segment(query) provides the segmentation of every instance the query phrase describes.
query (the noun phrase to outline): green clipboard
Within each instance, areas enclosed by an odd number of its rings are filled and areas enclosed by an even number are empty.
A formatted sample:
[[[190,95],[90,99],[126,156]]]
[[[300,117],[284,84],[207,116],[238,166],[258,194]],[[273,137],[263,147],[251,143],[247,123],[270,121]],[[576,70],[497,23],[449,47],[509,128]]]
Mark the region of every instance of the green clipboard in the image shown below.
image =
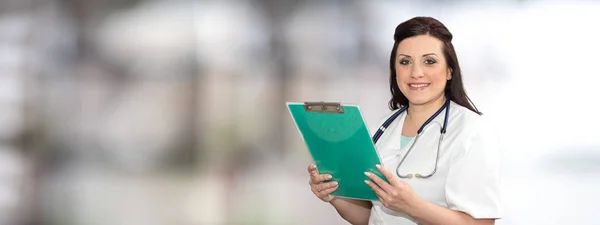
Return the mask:
[[[376,150],[361,112],[357,105],[348,105],[332,102],[310,102],[300,103],[286,102],[288,109],[297,127],[320,174],[331,174],[333,178],[329,181],[337,181],[339,186],[331,195],[344,198],[379,201],[374,192],[364,181],[370,179],[363,173],[369,171],[386,181],[385,177],[375,167],[376,163],[381,165],[381,161]]]

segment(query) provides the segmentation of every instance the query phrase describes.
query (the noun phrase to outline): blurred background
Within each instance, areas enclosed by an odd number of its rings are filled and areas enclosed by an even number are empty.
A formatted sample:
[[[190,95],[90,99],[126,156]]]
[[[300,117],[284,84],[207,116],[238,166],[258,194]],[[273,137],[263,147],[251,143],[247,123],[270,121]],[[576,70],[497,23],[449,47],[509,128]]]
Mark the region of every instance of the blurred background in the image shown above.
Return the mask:
[[[390,1],[327,0],[323,1],[277,0],[219,1],[89,0],[0,0],[0,224],[15,225],[53,224],[57,225],[268,224],[345,224],[332,207],[313,196],[309,189],[306,169],[311,159],[285,106],[286,101],[336,101],[359,104],[371,129],[389,112],[388,63],[396,25],[415,16],[432,16],[442,21],[452,32],[468,92],[476,105],[492,122],[503,149],[503,186],[506,215],[496,224],[598,224],[600,193],[600,122],[597,118],[600,74],[596,63],[600,49],[600,31],[595,21],[600,21],[600,3],[596,1],[543,1],[539,0],[453,1],[436,0]]]

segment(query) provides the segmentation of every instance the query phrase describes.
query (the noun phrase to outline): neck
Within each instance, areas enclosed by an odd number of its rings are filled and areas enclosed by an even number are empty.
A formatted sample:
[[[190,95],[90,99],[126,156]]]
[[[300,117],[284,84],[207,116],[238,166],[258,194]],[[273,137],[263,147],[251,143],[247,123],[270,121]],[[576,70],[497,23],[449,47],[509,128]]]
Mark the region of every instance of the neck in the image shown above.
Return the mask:
[[[407,110],[407,118],[411,123],[418,124],[422,124],[434,114],[445,104],[446,98],[443,93],[441,96],[434,100],[425,104],[421,104],[417,105],[409,103],[409,106]]]

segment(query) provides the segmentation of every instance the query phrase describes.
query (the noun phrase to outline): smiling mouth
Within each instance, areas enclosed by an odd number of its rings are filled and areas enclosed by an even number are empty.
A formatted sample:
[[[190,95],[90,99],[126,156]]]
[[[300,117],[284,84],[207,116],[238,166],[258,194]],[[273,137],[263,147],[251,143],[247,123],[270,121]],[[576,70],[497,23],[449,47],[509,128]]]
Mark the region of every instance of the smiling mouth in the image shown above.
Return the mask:
[[[423,83],[419,84],[409,84],[409,87],[414,88],[424,88],[429,86],[431,84],[429,83]]]

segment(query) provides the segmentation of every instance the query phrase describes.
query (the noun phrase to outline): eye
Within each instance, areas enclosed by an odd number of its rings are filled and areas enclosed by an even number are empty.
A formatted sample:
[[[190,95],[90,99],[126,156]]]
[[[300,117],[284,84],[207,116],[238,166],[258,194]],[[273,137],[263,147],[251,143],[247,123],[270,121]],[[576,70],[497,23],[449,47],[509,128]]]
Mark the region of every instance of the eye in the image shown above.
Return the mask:
[[[405,59],[402,59],[402,61],[401,59],[399,63],[402,65],[406,65],[410,64],[410,61]]]
[[[434,64],[437,62],[433,59],[427,59],[423,62],[426,64]]]

